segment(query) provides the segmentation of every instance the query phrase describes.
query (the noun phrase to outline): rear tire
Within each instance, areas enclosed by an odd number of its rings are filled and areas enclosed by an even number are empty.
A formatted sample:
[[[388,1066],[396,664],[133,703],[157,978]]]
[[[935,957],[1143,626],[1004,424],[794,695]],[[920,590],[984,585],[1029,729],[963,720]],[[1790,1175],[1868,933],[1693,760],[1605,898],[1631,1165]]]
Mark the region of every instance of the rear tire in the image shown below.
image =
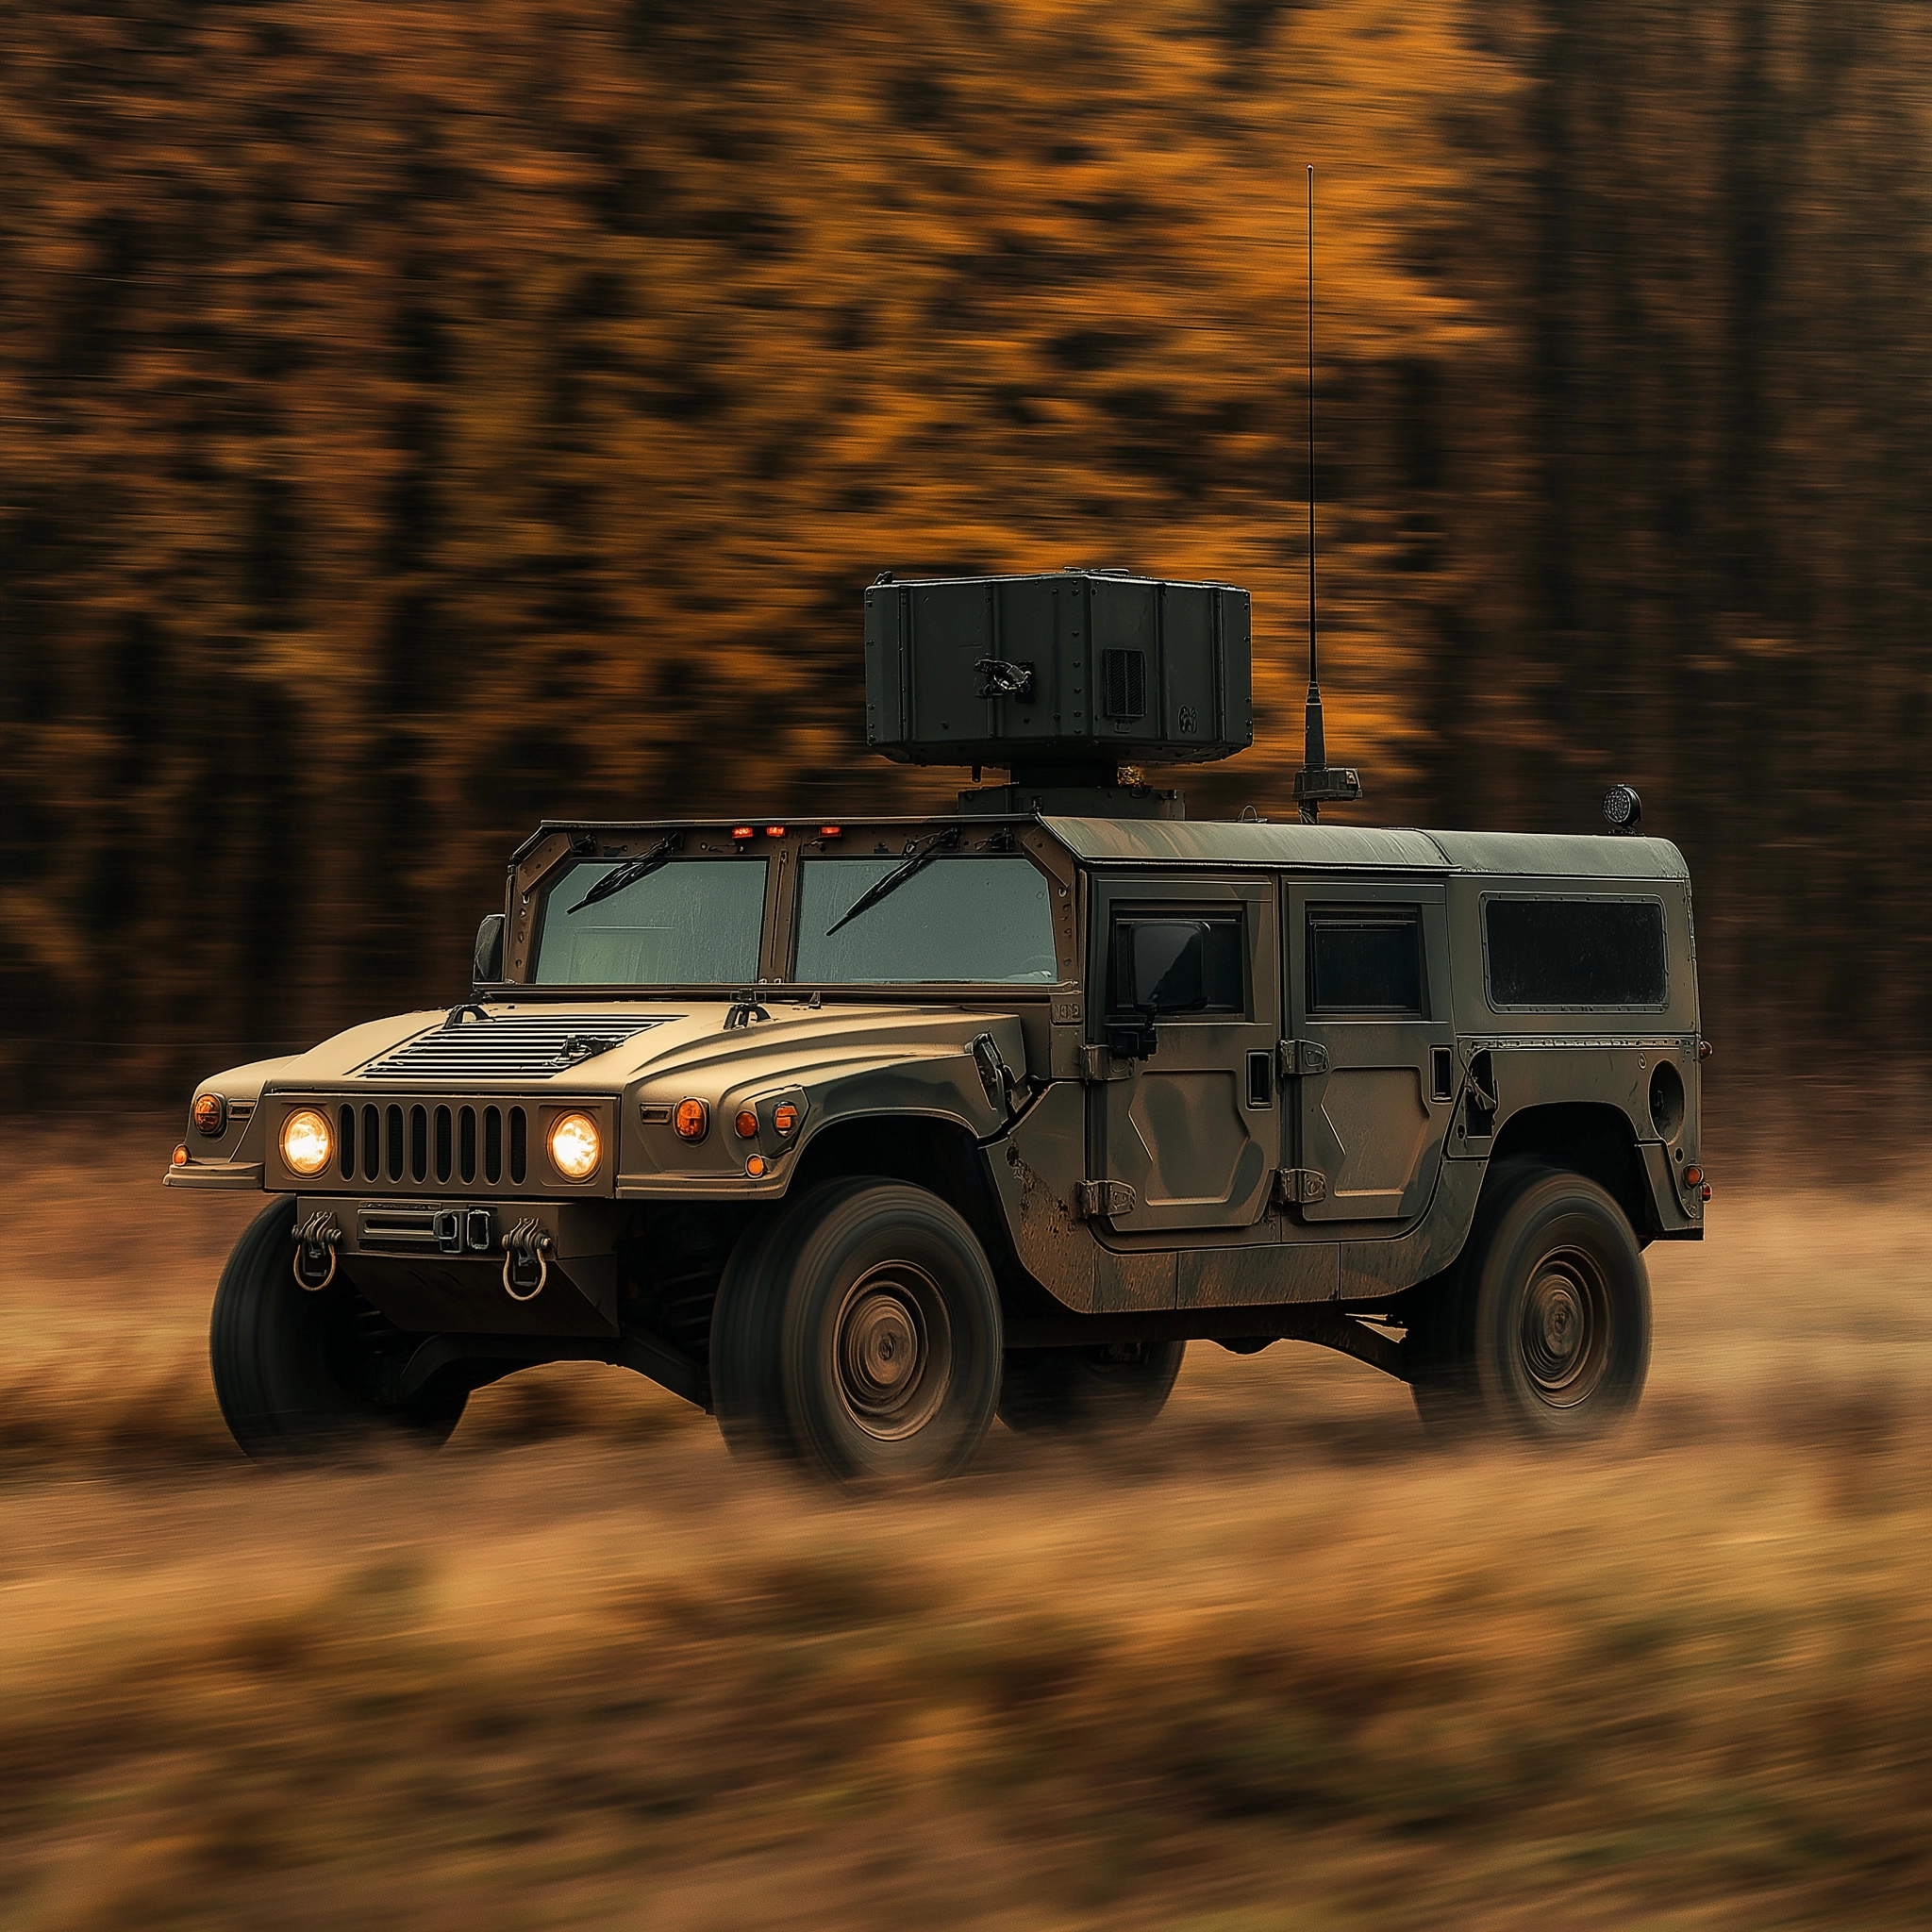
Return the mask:
[[[972,1459],[991,1422],[1000,1386],[1001,1324],[996,1286],[981,1245],[958,1212],[924,1189],[857,1176],[830,1181],[800,1197],[767,1229],[746,1236],[727,1265],[714,1311],[711,1365],[714,1406],[731,1450],[799,1460],[820,1476],[853,1487],[899,1485],[951,1476]]]
[[[376,1444],[405,1443],[434,1449],[445,1443],[465,1410],[468,1391],[421,1394],[407,1405],[390,1407],[375,1400],[363,1386],[354,1292],[341,1277],[326,1290],[309,1292],[292,1279],[294,1196],[273,1199],[243,1234],[225,1266],[215,1296],[210,1324],[210,1366],[218,1405],[237,1444],[253,1459],[327,1455]]]
[[[1452,1282],[1429,1304],[1412,1332],[1424,1366],[1412,1389],[1418,1413],[1431,1434],[1462,1434],[1477,1428],[1505,1428],[1536,1442],[1575,1441],[1597,1437],[1624,1419],[1641,1399],[1650,1357],[1651,1308],[1646,1269],[1627,1221],[1610,1194],[1586,1176],[1527,1163],[1499,1176]]]
[[[1150,1426],[1163,1409],[1182,1365],[1187,1343],[1176,1341],[1100,1347],[1066,1347],[1010,1351],[1006,1358],[998,1412],[1002,1422],[1015,1432],[1124,1433]]]

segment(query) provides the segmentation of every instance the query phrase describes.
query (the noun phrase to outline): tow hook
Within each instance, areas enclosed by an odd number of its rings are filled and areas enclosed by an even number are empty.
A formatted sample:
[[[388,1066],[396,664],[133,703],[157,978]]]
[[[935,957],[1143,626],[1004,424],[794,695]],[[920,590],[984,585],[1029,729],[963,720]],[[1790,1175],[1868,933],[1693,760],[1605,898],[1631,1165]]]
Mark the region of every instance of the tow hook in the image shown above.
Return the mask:
[[[553,1236],[532,1216],[517,1223],[504,1238],[505,1257],[502,1278],[506,1292],[518,1303],[533,1300],[546,1287],[548,1272],[547,1255],[554,1247]]]
[[[328,1287],[336,1276],[338,1261],[337,1246],[345,1232],[331,1211],[325,1209],[314,1213],[294,1231],[296,1246],[292,1260],[292,1273],[297,1285],[308,1291],[319,1291]]]

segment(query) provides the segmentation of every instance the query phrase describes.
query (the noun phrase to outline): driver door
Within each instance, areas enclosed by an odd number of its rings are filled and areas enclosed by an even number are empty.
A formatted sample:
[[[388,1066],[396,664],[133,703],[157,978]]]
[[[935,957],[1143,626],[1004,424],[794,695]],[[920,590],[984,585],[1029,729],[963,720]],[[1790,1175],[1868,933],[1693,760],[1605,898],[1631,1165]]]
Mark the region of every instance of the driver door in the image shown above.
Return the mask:
[[[1281,1024],[1274,883],[1108,879],[1097,883],[1094,900],[1091,1008],[1103,1008],[1108,1078],[1090,1089],[1090,1173],[1118,1186],[1106,1190],[1108,1221],[1121,1232],[1253,1226],[1267,1211],[1281,1137],[1274,1066]]]

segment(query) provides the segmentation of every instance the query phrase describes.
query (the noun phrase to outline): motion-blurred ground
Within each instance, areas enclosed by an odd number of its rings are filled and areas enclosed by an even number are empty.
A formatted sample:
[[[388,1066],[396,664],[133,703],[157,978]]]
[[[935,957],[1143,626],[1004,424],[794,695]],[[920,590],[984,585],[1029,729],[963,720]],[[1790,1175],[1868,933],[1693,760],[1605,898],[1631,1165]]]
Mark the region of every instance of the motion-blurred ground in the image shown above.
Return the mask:
[[[1920,1184],[1855,1202],[1787,1184],[1721,1192],[1707,1246],[1650,1250],[1658,1317],[1651,1393],[1637,1430],[1611,1451],[1564,1457],[1425,1450],[1402,1389],[1352,1363],[1285,1344],[1249,1360],[1197,1344],[1163,1423],[1131,1445],[1043,1453],[997,1432],[965,1480],[916,1499],[846,1507],[730,1464],[708,1421],[618,1371],[541,1370],[483,1394],[438,1460],[325,1474],[257,1472],[228,1451],[205,1377],[203,1324],[220,1257],[257,1203],[161,1196],[166,1129],[125,1146],[111,1172],[13,1146],[0,1218],[0,1926],[1124,1927],[1921,1925],[1932,1890],[1931,1285]]]

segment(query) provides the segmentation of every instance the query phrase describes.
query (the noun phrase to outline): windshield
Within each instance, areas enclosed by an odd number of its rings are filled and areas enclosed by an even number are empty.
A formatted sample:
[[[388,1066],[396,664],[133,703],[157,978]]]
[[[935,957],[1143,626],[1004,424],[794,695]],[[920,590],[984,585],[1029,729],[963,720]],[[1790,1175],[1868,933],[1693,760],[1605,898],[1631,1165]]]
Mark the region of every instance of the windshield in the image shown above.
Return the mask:
[[[796,979],[801,982],[872,983],[940,982],[1051,984],[1058,979],[1048,880],[1022,856],[938,856],[883,898],[830,933],[863,895],[904,865],[905,855],[877,858],[807,858],[801,870]]]
[[[540,985],[605,985],[753,984],[757,977],[768,864],[750,858],[675,859],[601,900],[582,904],[599,879],[618,870],[625,860],[580,860],[558,874],[548,886],[538,941],[534,979]]]

